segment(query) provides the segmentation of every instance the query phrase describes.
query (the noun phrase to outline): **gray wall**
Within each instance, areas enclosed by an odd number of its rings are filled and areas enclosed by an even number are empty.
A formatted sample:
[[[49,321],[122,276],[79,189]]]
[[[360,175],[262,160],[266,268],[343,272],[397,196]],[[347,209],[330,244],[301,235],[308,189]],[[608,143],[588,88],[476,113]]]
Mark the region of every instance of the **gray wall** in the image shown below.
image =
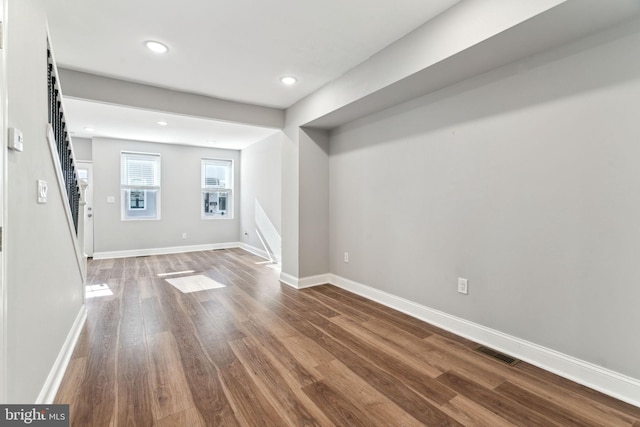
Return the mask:
[[[298,134],[301,131],[295,126],[284,129],[281,161],[282,171],[282,260],[281,264],[282,273],[290,275],[295,278],[300,277],[298,261],[299,233],[298,227],[299,223],[299,157]]]
[[[241,151],[241,158],[242,168],[240,178],[242,188],[240,221],[241,241],[254,247],[263,250],[262,244],[256,233],[255,216],[255,202],[257,201],[262,207],[277,231],[281,234],[281,194],[282,176],[281,159],[282,133],[278,133],[268,138],[252,145]]]
[[[329,175],[329,131],[314,129],[304,129],[294,125],[284,129],[282,149],[282,273],[296,279],[328,273],[329,264],[329,211],[328,207],[329,199],[328,179]]]
[[[286,110],[282,160],[283,174],[282,207],[283,229],[282,234],[283,240],[282,273],[297,278],[326,273],[328,261],[328,234],[321,228],[329,222],[328,210],[318,208],[320,200],[309,197],[317,192],[322,200],[329,191],[320,179],[312,180],[305,170],[312,169],[325,176],[321,164],[328,162],[320,155],[325,144],[321,137],[316,141],[309,133],[309,127],[334,127],[336,123],[345,123],[344,117],[361,117],[367,112],[377,111],[402,99],[410,99],[456,80],[493,67],[496,61],[512,62],[514,57],[526,57],[526,51],[539,48],[538,42],[524,36],[526,42],[514,48],[498,43],[497,48],[491,49],[485,47],[487,54],[474,57],[462,66],[452,64],[447,60],[466,51],[473,51],[485,40],[496,37],[507,29],[555,7],[565,0],[546,0],[533,3],[522,0],[506,2],[502,0],[465,0],[388,46],[365,61],[301,100]],[[425,75],[415,82],[412,78],[426,71]],[[312,214],[312,220],[304,219],[307,214]],[[404,80],[414,81],[406,86]],[[470,20],[479,25],[469,25]],[[308,189],[302,184],[312,184]],[[563,28],[568,26],[563,19]]]
[[[42,2],[35,0],[11,1],[8,11],[7,59],[8,73],[8,126],[20,129],[24,137],[24,152],[8,151],[8,179],[6,185],[8,197],[6,229],[7,340],[8,403],[24,403],[35,402],[59,353],[83,302],[83,284],[65,212],[65,206],[57,185],[55,172],[45,133],[47,120],[46,21]],[[37,204],[36,183],[39,178],[49,183],[48,204]]]
[[[279,129],[284,125],[284,111],[280,109],[225,100],[137,83],[61,68],[60,73],[60,79],[66,96],[70,97],[151,110],[171,112],[183,115],[248,124]]]
[[[240,152],[235,150],[226,150],[112,139],[93,138],[94,203],[95,220],[94,225],[95,252],[103,252],[162,248],[219,243],[239,242],[240,192]],[[131,151],[161,154],[161,220],[121,221],[120,160],[120,151]],[[229,159],[234,161],[234,208],[235,214],[233,219],[201,219],[200,207],[201,189],[201,158]],[[106,203],[109,196],[115,197],[115,203]],[[182,233],[187,233],[187,239],[182,239]]]
[[[300,166],[299,183],[301,190],[299,196],[299,277],[308,277],[327,273],[329,269],[329,188],[327,184],[329,180],[329,136],[327,131],[323,131],[311,129],[301,129],[299,136],[299,162]]]
[[[85,138],[77,138],[72,138],[72,142],[74,150],[75,158],[78,161],[92,161],[92,140]]]
[[[640,340],[636,339],[640,317],[639,255],[640,251],[640,180],[637,106],[640,99],[640,56],[634,54],[640,44],[638,33],[615,40],[541,55],[343,126],[332,133],[330,149],[330,272],[639,379]],[[469,278],[469,296],[456,293],[457,277]],[[350,251],[350,264],[343,263],[342,252]]]

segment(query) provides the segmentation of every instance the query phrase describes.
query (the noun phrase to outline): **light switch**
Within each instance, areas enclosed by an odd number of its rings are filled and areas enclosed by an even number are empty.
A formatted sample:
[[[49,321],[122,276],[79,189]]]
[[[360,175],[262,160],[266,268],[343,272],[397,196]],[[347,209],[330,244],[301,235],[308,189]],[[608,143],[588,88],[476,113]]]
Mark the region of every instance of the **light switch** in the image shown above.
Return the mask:
[[[113,196],[108,196],[107,199],[107,203],[115,203],[115,197]]]
[[[42,204],[47,202],[48,185],[46,181],[42,180],[38,180],[38,191],[37,195],[38,197],[37,201]]]
[[[13,150],[23,152],[23,135],[21,131],[15,128],[9,128],[9,135],[8,148]]]

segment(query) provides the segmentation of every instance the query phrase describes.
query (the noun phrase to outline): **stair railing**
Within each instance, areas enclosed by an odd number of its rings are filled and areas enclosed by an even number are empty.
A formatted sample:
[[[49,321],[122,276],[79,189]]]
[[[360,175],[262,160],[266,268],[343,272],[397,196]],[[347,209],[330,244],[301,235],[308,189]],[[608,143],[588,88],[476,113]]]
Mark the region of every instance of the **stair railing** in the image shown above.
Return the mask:
[[[73,149],[62,106],[62,99],[59,80],[50,46],[47,51],[48,99],[48,120],[52,130],[59,159],[67,197],[76,234],[78,234],[78,227],[80,200],[80,189],[73,156]]]

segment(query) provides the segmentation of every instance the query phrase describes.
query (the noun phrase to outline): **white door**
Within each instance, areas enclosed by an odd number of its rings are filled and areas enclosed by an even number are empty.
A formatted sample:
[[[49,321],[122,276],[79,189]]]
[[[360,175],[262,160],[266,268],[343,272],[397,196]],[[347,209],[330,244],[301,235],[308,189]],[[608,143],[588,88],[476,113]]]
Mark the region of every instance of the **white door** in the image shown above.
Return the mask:
[[[4,265],[5,253],[4,248],[6,240],[4,236],[6,234],[4,218],[5,218],[5,197],[6,159],[5,155],[7,148],[6,136],[7,132],[5,127],[6,123],[7,112],[5,108],[6,104],[6,69],[5,54],[6,50],[4,45],[6,33],[4,29],[6,25],[5,13],[6,9],[6,0],[0,0],[0,40],[2,40],[2,46],[0,46],[0,402],[7,402],[6,389],[6,310],[6,291],[5,270]]]
[[[86,201],[84,221],[84,238],[85,254],[89,257],[93,257],[94,241],[94,222],[93,199],[93,179],[92,162],[82,162],[78,161],[76,164],[77,168],[78,178],[80,180],[86,180],[88,184],[85,195]]]

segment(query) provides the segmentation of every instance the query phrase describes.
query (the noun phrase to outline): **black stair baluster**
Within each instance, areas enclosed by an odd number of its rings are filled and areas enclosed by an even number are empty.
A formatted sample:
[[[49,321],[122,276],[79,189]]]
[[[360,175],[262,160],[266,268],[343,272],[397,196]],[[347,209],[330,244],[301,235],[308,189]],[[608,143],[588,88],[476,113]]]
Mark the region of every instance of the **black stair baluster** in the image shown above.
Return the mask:
[[[63,180],[76,235],[78,230],[80,195],[80,191],[71,142],[62,106],[62,95],[59,89],[59,80],[56,74],[55,65],[53,61],[51,50],[47,48],[47,73],[48,95],[48,120],[52,129]]]
[[[51,123],[52,119],[52,86],[53,88],[52,81],[52,64],[49,63],[47,68],[48,72],[48,123]]]

